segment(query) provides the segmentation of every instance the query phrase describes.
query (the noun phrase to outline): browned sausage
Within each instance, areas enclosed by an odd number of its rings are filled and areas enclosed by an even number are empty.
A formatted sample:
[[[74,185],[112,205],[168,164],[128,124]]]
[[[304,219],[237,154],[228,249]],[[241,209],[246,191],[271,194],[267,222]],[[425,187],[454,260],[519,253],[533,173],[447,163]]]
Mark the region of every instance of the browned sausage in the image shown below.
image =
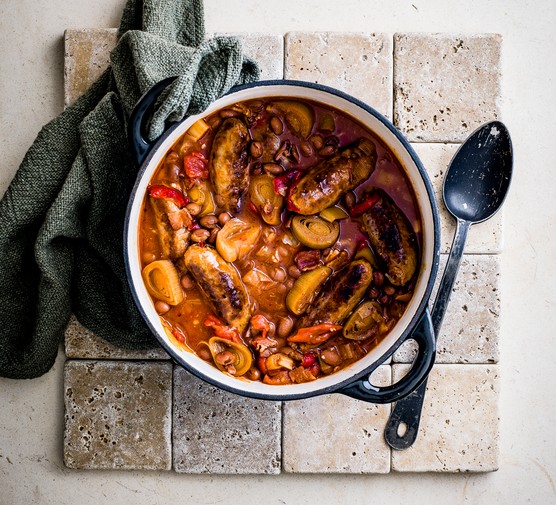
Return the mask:
[[[351,262],[348,266],[331,277],[327,283],[329,290],[325,292],[309,310],[298,322],[297,327],[301,328],[313,326],[323,323],[342,324],[354,308],[362,299],[373,278],[373,272],[371,264],[364,259],[359,259]]]
[[[377,157],[375,144],[367,139],[361,139],[354,144],[343,149],[331,159],[323,161],[308,170],[290,192],[289,197],[289,208],[300,214],[308,215],[317,213],[335,204],[345,192],[351,190],[360,184],[370,176],[374,169]]]
[[[233,265],[225,261],[214,248],[207,246],[191,245],[184,254],[185,265],[217,315],[230,326],[234,327],[242,334],[250,320],[251,314],[248,295],[239,274]]]
[[[181,209],[170,201],[164,199],[149,197],[150,204],[153,210],[162,257],[172,260],[180,259],[186,250],[189,240],[190,232],[183,221],[181,214],[184,214],[190,217],[186,209]],[[175,218],[171,221],[170,222],[170,218]]]
[[[375,189],[368,196],[376,195],[377,201],[370,209],[361,216],[362,227],[369,237],[371,244],[379,260],[386,268],[386,278],[395,286],[402,286],[408,283],[416,272],[418,260],[417,243],[415,234],[407,218],[388,195],[383,190]]]
[[[247,146],[249,139],[248,127],[239,119],[234,117],[225,119],[215,134],[210,154],[210,174],[216,195],[221,197],[224,202],[224,210],[234,214],[238,212],[240,198],[249,185],[248,159]]]

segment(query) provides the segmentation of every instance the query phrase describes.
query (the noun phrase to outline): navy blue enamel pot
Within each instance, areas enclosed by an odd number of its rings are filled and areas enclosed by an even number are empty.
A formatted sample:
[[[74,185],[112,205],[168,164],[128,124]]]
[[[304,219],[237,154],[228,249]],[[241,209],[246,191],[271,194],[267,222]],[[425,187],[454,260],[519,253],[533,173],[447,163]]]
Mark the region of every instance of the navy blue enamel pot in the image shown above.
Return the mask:
[[[311,83],[295,81],[263,81],[234,88],[228,94],[214,102],[202,115],[188,117],[178,123],[170,125],[165,133],[154,143],[147,142],[143,134],[144,124],[155,100],[172,79],[168,79],[151,88],[138,103],[130,120],[130,136],[139,169],[138,176],[128,205],[125,233],[125,249],[127,274],[135,302],[146,322],[162,346],[177,363],[198,377],[217,387],[245,396],[276,401],[297,399],[338,392],[370,403],[390,403],[407,396],[421,384],[427,376],[435,360],[435,338],[427,306],[437,271],[439,256],[439,215],[430,181],[422,164],[409,143],[390,121],[371,107],[340,91]],[[422,226],[422,240],[421,261],[413,296],[401,318],[388,335],[362,359],[335,373],[307,383],[276,386],[234,377],[222,372],[193,353],[175,347],[166,334],[142,280],[139,247],[139,221],[148,183],[157,167],[174,143],[198,119],[240,101],[268,97],[286,97],[316,101],[338,109],[366,126],[377,135],[396,156],[404,168],[417,200]],[[383,363],[406,341],[411,339],[417,343],[418,350],[410,371],[397,383],[386,386],[373,385],[369,375]]]

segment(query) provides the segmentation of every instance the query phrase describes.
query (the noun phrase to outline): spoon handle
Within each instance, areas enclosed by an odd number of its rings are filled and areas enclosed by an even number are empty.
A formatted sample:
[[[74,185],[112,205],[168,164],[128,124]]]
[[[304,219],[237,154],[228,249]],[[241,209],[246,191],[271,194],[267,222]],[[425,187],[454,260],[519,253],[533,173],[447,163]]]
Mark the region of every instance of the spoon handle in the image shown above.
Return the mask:
[[[386,441],[393,449],[402,450],[409,448],[416,439],[419,427],[422,407],[426,390],[427,380],[425,380],[414,392],[397,402],[392,411],[384,432]],[[434,332],[437,339],[461,262],[469,228],[472,223],[458,218],[456,231],[451,249],[440,284],[431,314]]]

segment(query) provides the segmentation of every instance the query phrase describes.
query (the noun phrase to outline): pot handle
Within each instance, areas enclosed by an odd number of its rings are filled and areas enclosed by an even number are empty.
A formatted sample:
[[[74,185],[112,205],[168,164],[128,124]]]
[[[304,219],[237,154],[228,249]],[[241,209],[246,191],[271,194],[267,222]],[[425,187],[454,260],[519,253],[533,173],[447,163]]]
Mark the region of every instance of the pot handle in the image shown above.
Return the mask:
[[[132,151],[133,159],[139,168],[142,164],[155,142],[148,141],[145,131],[146,129],[145,118],[151,115],[155,103],[160,95],[177,77],[173,76],[162,80],[149,89],[139,100],[133,109],[128,124],[128,138]]]
[[[427,307],[417,325],[404,341],[412,339],[418,343],[418,353],[409,372],[398,382],[390,386],[382,387],[372,385],[368,379],[359,379],[348,385],[336,391],[359,400],[380,404],[395,402],[411,394],[426,378],[434,363],[436,350],[436,342],[430,314]]]

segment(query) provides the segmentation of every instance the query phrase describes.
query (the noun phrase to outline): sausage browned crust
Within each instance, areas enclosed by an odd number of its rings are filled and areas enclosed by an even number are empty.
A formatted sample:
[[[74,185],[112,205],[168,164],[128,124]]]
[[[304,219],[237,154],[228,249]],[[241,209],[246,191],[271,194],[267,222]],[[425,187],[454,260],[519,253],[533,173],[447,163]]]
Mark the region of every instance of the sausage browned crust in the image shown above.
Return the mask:
[[[297,327],[300,328],[309,327],[323,323],[342,324],[358,303],[360,302],[373,279],[373,272],[371,264],[364,259],[359,259],[352,262],[344,269],[335,274],[327,283],[330,288],[324,295],[319,297],[317,301],[309,310],[298,322]]]
[[[402,286],[408,283],[416,272],[418,262],[417,241],[411,225],[406,217],[393,201],[383,190],[376,188],[368,196],[376,195],[377,201],[370,209],[361,216],[362,227],[370,239],[371,245],[380,262],[386,267],[386,277],[393,286]]]
[[[222,198],[225,210],[234,214],[238,212],[240,198],[249,185],[249,178],[247,145],[249,138],[248,128],[239,118],[228,118],[223,121],[215,135],[210,154],[210,174],[216,195]]]
[[[184,254],[185,265],[201,290],[216,313],[228,325],[234,327],[242,334],[250,320],[251,314],[248,295],[239,274],[234,266],[224,260],[214,248],[192,244]]]
[[[289,204],[291,209],[300,214],[308,215],[317,213],[337,203],[343,193],[353,189],[367,179],[373,172],[377,158],[375,144],[368,139],[361,139],[354,144],[343,149],[336,155],[330,159],[321,162],[309,169],[292,189],[289,195]]]
[[[185,209],[180,209],[173,203],[164,199],[150,197],[149,200],[154,213],[157,230],[157,234],[161,250],[161,257],[172,260],[176,260],[182,256],[186,250],[189,241],[190,231],[184,226],[174,223],[174,227],[168,216],[174,216],[182,212],[188,213]]]

